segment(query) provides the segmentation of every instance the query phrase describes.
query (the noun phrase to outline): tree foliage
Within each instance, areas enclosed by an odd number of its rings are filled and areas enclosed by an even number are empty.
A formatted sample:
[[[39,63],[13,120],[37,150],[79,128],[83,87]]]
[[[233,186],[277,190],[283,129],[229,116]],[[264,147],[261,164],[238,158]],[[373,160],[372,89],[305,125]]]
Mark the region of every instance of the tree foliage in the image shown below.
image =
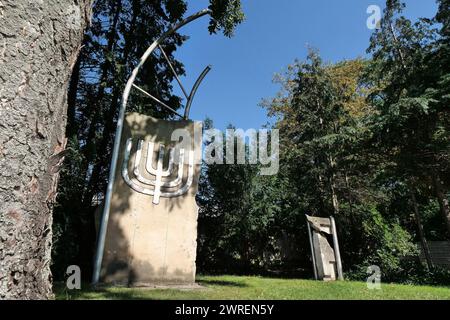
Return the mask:
[[[404,5],[401,1],[388,0],[380,29],[372,35],[368,51],[372,57],[366,60],[358,59],[325,64],[316,50],[310,50],[306,61],[297,61],[275,79],[282,87],[276,97],[263,101],[264,106],[280,131],[280,173],[274,177],[259,177],[252,166],[205,166],[199,201],[201,206],[200,233],[200,269],[205,272],[277,272],[300,275],[312,274],[308,241],[304,214],[336,218],[344,265],[348,277],[364,279],[368,265],[379,265],[386,280],[436,283],[432,275],[417,259],[420,239],[442,240],[446,238],[446,229],[449,188],[448,181],[449,132],[448,113],[448,18],[449,14],[448,1],[439,1],[439,11],[435,18],[424,18],[414,23],[402,15]],[[448,273],[440,273],[435,269],[435,280],[449,282]]]
[[[215,33],[219,30],[223,30],[224,35],[228,37],[232,36],[234,32],[235,26],[243,22],[245,17],[243,12],[242,12],[240,0],[211,0],[209,8],[212,12],[209,28],[210,33]]]

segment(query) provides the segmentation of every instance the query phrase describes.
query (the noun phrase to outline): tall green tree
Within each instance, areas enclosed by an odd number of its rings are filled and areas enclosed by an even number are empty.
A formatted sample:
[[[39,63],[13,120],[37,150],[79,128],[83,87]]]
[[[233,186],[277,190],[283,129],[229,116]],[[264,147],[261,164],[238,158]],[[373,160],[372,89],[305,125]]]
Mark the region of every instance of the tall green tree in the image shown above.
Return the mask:
[[[448,152],[449,148],[448,131],[448,122],[445,117],[447,105],[442,103],[442,92],[437,93],[436,88],[440,86],[442,73],[437,70],[440,66],[439,59],[433,59],[439,49],[439,36],[430,19],[420,19],[416,24],[401,15],[405,5],[400,1],[388,0],[380,28],[372,37],[368,52],[373,53],[373,60],[367,71],[367,81],[377,88],[370,96],[369,103],[375,107],[376,113],[372,119],[371,128],[377,148],[390,157],[391,165],[385,169],[409,186],[413,204],[417,189],[431,187],[435,188],[435,195],[439,201],[444,218],[450,234],[450,223],[448,211],[448,188],[441,178],[448,170]]]
[[[244,273],[261,272],[266,265],[265,255],[272,253],[271,232],[276,211],[276,206],[270,201],[274,190],[270,177],[259,176],[259,165],[237,164],[237,139],[233,136],[223,134],[223,154],[227,156],[228,146],[235,145],[233,164],[203,164],[202,176],[197,199],[200,208],[199,215],[199,241],[198,258],[199,270],[205,272],[228,273]],[[205,124],[205,129],[210,129],[214,126],[209,119]],[[208,145],[214,142],[212,138],[205,143]],[[249,148],[246,143],[247,154]],[[228,129],[234,129],[231,125]]]
[[[402,258],[414,252],[414,246],[411,237],[397,216],[389,215],[390,197],[387,190],[379,189],[376,182],[377,172],[384,169],[385,158],[366,146],[371,134],[366,122],[373,112],[364,100],[374,90],[361,79],[367,64],[364,60],[345,61],[340,63],[325,65],[316,51],[310,51],[306,62],[299,62],[289,68],[286,76],[281,78],[285,92],[266,104],[270,115],[277,117],[276,128],[280,129],[281,159],[282,167],[278,179],[283,182],[283,191],[291,199],[283,201],[291,205],[287,212],[284,207],[279,214],[283,216],[291,216],[298,233],[306,233],[304,215],[335,216],[337,222],[342,254],[345,268],[349,270],[359,265],[367,267],[372,264],[378,264],[386,274],[398,269]],[[307,239],[303,238],[300,243],[308,249]],[[310,261],[305,267],[312,268]],[[289,225],[282,226],[289,231]]]
[[[434,159],[437,164],[432,172],[432,177],[435,191],[439,204],[441,212],[446,222],[449,235],[450,237],[450,207],[449,203],[450,177],[450,109],[450,7],[450,1],[446,0],[438,0],[439,8],[435,20],[442,26],[439,32],[440,38],[437,42],[437,49],[431,54],[428,73],[435,80],[428,84],[427,92],[435,103],[434,106],[436,110],[436,129],[433,133],[434,151],[435,154]]]

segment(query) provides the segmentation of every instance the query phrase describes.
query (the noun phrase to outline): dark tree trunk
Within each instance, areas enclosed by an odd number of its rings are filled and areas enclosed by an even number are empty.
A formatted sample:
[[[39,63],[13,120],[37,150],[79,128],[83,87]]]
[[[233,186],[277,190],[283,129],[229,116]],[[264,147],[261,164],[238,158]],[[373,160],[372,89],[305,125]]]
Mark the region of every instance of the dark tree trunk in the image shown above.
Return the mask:
[[[95,212],[98,207],[93,207],[92,202],[94,195],[98,194],[97,182],[101,173],[98,167],[102,168],[103,162],[101,159],[105,155],[106,149],[102,146],[105,139],[111,135],[110,130],[107,125],[109,117],[115,117],[105,110],[106,87],[100,84],[96,98],[99,103],[96,107],[92,116],[85,150],[86,164],[85,171],[88,178],[83,196],[80,217],[79,232],[83,232],[84,236],[81,237],[79,243],[80,247],[77,259],[84,271],[83,278],[86,280],[90,279],[93,268],[93,258],[96,238],[95,217]],[[110,2],[110,9],[113,14],[111,18],[111,23],[107,35],[107,52],[113,51],[117,41],[116,36],[118,24],[122,10],[122,1]],[[111,61],[107,60],[102,64],[100,80],[100,83],[107,83],[109,78],[114,78],[115,70],[115,66]],[[100,143],[95,137],[99,123],[103,126],[102,138]],[[93,164],[92,172],[89,172],[91,164]],[[91,152],[95,149],[94,153]]]
[[[113,89],[110,107],[105,111],[102,117],[105,121],[103,131],[103,135],[97,148],[97,160],[92,170],[91,176],[88,184],[85,199],[88,200],[93,198],[95,194],[101,192],[105,193],[106,184],[103,186],[101,182],[101,174],[105,167],[109,169],[109,166],[111,155],[109,151],[111,148],[114,141],[114,137],[116,122],[116,116],[118,113],[120,105],[121,91],[124,87],[120,84],[116,84]],[[126,65],[128,61],[130,52],[132,46],[130,37],[125,37],[125,43],[123,56],[121,60],[122,65]],[[132,30],[136,22],[137,14],[133,9],[130,27]],[[118,78],[117,70],[113,67],[111,71],[113,78]],[[121,8],[119,5],[116,14],[120,13]],[[118,16],[114,20],[113,24],[117,23]],[[115,42],[113,36],[111,39],[111,43]],[[129,32],[133,35],[133,31]]]
[[[52,229],[52,205],[56,196],[56,190],[58,179],[58,170],[64,156],[67,109],[67,94],[70,76],[79,52],[84,30],[90,16],[91,0],[51,0],[41,1],[7,0],[2,2],[0,25],[0,201],[0,299],[46,299],[52,297],[52,282],[50,268]]]
[[[440,208],[440,210],[446,224],[447,230],[447,235],[449,239],[450,237],[450,208],[449,201],[443,187],[441,180],[437,174],[433,173],[432,177],[436,196],[438,200]]]
[[[110,73],[112,73],[114,66],[110,60],[107,58],[101,66],[100,79],[98,87],[98,91],[95,98],[98,103],[92,111],[90,118],[90,124],[86,139],[86,145],[83,149],[85,150],[86,165],[85,170],[87,179],[90,180],[89,167],[95,159],[96,153],[92,152],[97,142],[95,138],[98,130],[99,122],[103,121],[102,113],[106,87],[103,83],[107,83]],[[112,52],[117,41],[115,35],[122,8],[122,1],[110,3],[112,15],[109,28],[107,35],[107,40],[106,53]],[[92,199],[83,199],[90,204]]]
[[[420,239],[424,253],[425,258],[429,269],[433,269],[433,264],[431,255],[425,235],[423,228],[422,220],[420,214],[415,194],[413,188],[410,188],[410,195],[413,206],[415,218],[417,225]]]

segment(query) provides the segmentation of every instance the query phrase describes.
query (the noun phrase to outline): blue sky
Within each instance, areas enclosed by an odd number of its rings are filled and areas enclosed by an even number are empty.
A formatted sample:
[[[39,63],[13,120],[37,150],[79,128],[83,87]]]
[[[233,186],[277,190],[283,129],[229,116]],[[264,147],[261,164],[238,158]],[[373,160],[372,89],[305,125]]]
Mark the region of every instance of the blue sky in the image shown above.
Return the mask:
[[[378,5],[383,8],[385,0],[242,0],[246,21],[237,28],[235,36],[230,39],[221,35],[209,35],[207,30],[208,18],[204,17],[183,28],[180,32],[191,37],[176,53],[176,57],[185,64],[187,76],[182,80],[188,88],[192,87],[194,81],[207,64],[211,64],[213,68],[198,91],[191,112],[191,118],[195,120],[204,120],[207,116],[211,118],[217,128],[222,129],[231,123],[238,128],[248,129],[253,128],[257,129],[266,124],[268,120],[265,110],[258,106],[262,99],[273,97],[280,88],[272,82],[274,74],[281,71],[296,59],[305,59],[308,45],[317,48],[325,61],[331,62],[365,56],[372,30],[367,29],[366,22],[369,16],[366,12],[369,5]],[[434,0],[407,0],[406,16],[412,19],[434,16],[437,7]],[[193,13],[208,6],[208,0],[190,0],[188,14]]]

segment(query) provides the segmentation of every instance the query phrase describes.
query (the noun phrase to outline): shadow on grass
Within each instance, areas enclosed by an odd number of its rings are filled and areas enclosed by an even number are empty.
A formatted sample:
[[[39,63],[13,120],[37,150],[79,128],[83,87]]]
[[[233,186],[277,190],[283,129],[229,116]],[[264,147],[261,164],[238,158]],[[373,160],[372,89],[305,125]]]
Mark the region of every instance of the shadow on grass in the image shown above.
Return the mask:
[[[96,289],[91,292],[93,292],[100,295],[103,299],[114,300],[158,300],[146,295],[140,294],[140,292],[135,290],[132,290],[128,288],[123,288],[128,290],[123,290],[119,291],[115,290],[116,291],[111,291],[107,288],[105,289]]]
[[[118,300],[154,300],[150,297],[146,296],[140,291],[138,291],[142,289],[136,289],[124,287],[99,287],[95,288],[88,284],[82,284],[82,290],[68,290],[64,283],[55,283],[53,289],[55,296],[57,300],[71,300],[75,299],[88,300],[95,299]]]
[[[59,291],[59,292],[55,290],[56,298],[58,300],[95,300],[99,299],[110,300],[158,300],[151,297],[141,294],[137,291],[131,290],[125,287],[124,290],[115,290],[113,291],[109,289],[95,289],[87,287],[87,288],[81,290]]]
[[[65,285],[65,283],[55,283],[53,288],[57,300],[71,300],[75,299],[88,300],[95,299],[118,300],[159,300],[158,296],[163,296],[165,295],[160,293],[167,293],[171,291],[190,292],[188,290],[173,288],[162,289],[150,288],[111,287],[93,287],[89,284],[83,282],[81,290],[68,290]],[[223,280],[215,280],[201,279],[197,281],[198,285],[205,287],[205,289],[215,287],[214,289],[219,290],[222,288],[245,288],[250,286],[245,283]]]
[[[238,288],[248,287],[248,285],[244,283],[239,283],[230,281],[220,280],[199,280],[196,282],[200,285],[205,286],[215,286],[234,287],[240,287]]]

